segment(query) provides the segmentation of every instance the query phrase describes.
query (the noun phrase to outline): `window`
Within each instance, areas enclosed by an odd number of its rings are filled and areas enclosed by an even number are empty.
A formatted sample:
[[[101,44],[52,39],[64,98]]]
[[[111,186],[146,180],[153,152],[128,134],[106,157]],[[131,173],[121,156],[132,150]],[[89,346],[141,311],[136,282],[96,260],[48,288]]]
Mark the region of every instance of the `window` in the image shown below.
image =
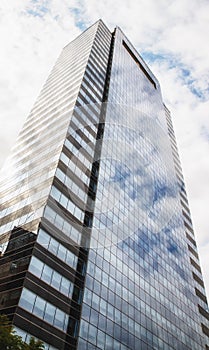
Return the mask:
[[[61,310],[37,295],[30,291],[25,288],[23,288],[19,304],[21,307],[44,320],[48,322],[55,327],[60,329],[66,332],[69,319],[69,316]]]
[[[66,278],[45,264],[37,258],[36,257],[32,257],[29,268],[29,271],[33,274],[59,291],[63,294],[70,298],[72,297],[73,287],[74,284]]]
[[[36,297],[36,295],[28,290],[27,289],[23,289],[22,294],[21,296],[19,305],[30,312],[32,312],[34,305]]]
[[[76,268],[78,259],[78,257],[74,255],[71,251],[67,250],[63,245],[58,242],[44,231],[43,229],[39,229],[39,232],[37,242],[42,245],[47,249],[53,254],[56,256],[59,256],[60,259],[73,268]],[[61,255],[61,251],[65,252],[64,255]],[[77,232],[76,230],[72,228],[75,235],[75,231]]]

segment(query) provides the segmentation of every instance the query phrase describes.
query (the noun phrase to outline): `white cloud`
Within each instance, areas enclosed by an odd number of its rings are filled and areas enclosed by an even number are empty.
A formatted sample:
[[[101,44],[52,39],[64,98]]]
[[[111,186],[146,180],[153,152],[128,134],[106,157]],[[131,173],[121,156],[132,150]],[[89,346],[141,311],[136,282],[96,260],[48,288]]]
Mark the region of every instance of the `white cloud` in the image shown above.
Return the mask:
[[[149,63],[160,81],[164,98],[172,114],[185,176],[192,211],[192,215],[199,245],[199,249],[202,254],[202,264],[208,291],[209,286],[207,250],[209,245],[209,224],[208,220],[209,194],[209,164],[208,160],[209,148],[209,120],[208,116],[209,106],[209,54],[207,45],[209,28],[209,2],[205,0],[167,0],[141,0],[107,1],[85,0],[81,1],[77,0],[70,1],[65,0],[31,1],[27,0],[15,1],[10,0],[0,2],[0,42],[1,46],[0,67],[0,94],[1,148],[0,163],[4,160],[22,124],[62,48],[80,32],[79,26],[91,24],[100,18],[112,29],[118,24],[141,53],[149,52],[164,56],[164,60],[156,60]],[[33,16],[31,11],[38,12],[39,16]],[[188,77],[184,75],[183,69],[188,71]],[[195,90],[200,94],[201,98],[194,94]]]

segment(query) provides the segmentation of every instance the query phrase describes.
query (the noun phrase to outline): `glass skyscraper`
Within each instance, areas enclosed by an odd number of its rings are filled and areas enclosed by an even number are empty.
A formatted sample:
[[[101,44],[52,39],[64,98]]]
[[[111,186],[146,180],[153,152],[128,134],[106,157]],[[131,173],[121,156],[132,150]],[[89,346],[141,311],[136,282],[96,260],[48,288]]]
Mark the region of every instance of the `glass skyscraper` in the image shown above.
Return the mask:
[[[209,313],[181,168],[170,113],[163,103],[159,83],[144,61],[120,29],[116,27],[113,33],[100,20],[64,48],[25,123],[3,171],[0,185],[1,201],[1,219],[0,234],[1,246],[0,269],[0,313],[8,315],[16,330],[27,342],[31,335],[44,341],[45,349],[110,350],[198,350],[209,349]]]

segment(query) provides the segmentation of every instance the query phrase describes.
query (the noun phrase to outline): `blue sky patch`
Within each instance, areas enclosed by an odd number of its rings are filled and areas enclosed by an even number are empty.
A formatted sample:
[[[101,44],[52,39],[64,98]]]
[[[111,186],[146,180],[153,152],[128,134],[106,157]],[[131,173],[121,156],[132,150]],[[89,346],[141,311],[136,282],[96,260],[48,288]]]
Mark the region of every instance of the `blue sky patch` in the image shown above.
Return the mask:
[[[169,69],[177,68],[180,72],[180,78],[192,93],[192,94],[196,96],[199,100],[204,101],[207,99],[208,94],[205,90],[201,89],[197,86],[196,80],[192,77],[192,72],[186,67],[183,64],[178,58],[173,56],[174,55],[165,54],[153,53],[148,51],[144,51],[146,52],[143,52],[142,56],[148,64],[151,64],[155,62],[166,62],[168,65]]]
[[[74,15],[75,24],[77,28],[78,28],[82,31],[84,31],[87,27],[86,23],[85,22],[82,17],[82,11],[78,8],[69,8],[70,12]]]
[[[26,13],[34,17],[38,17],[42,18],[49,12],[50,12],[49,6],[49,2],[48,0],[44,1],[35,0],[31,0],[31,6],[30,6],[26,9]]]

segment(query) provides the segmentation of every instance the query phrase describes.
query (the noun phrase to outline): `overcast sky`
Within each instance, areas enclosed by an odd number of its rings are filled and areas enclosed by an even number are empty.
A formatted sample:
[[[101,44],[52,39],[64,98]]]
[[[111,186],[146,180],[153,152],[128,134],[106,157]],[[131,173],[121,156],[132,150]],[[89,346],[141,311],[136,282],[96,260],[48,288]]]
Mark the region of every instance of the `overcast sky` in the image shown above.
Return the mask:
[[[1,0],[0,5],[0,36],[1,44],[0,67],[0,116],[1,120],[0,137],[1,150],[0,155],[0,164],[2,165],[19,131],[61,50],[64,46],[90,25],[101,18],[111,30],[118,24],[149,65],[160,82],[164,100],[167,106],[171,110],[190,204],[204,277],[209,296],[209,261],[208,257],[209,245],[209,50],[208,45],[209,23],[209,0],[107,0],[103,1],[89,0],[78,1],[74,0]]]

